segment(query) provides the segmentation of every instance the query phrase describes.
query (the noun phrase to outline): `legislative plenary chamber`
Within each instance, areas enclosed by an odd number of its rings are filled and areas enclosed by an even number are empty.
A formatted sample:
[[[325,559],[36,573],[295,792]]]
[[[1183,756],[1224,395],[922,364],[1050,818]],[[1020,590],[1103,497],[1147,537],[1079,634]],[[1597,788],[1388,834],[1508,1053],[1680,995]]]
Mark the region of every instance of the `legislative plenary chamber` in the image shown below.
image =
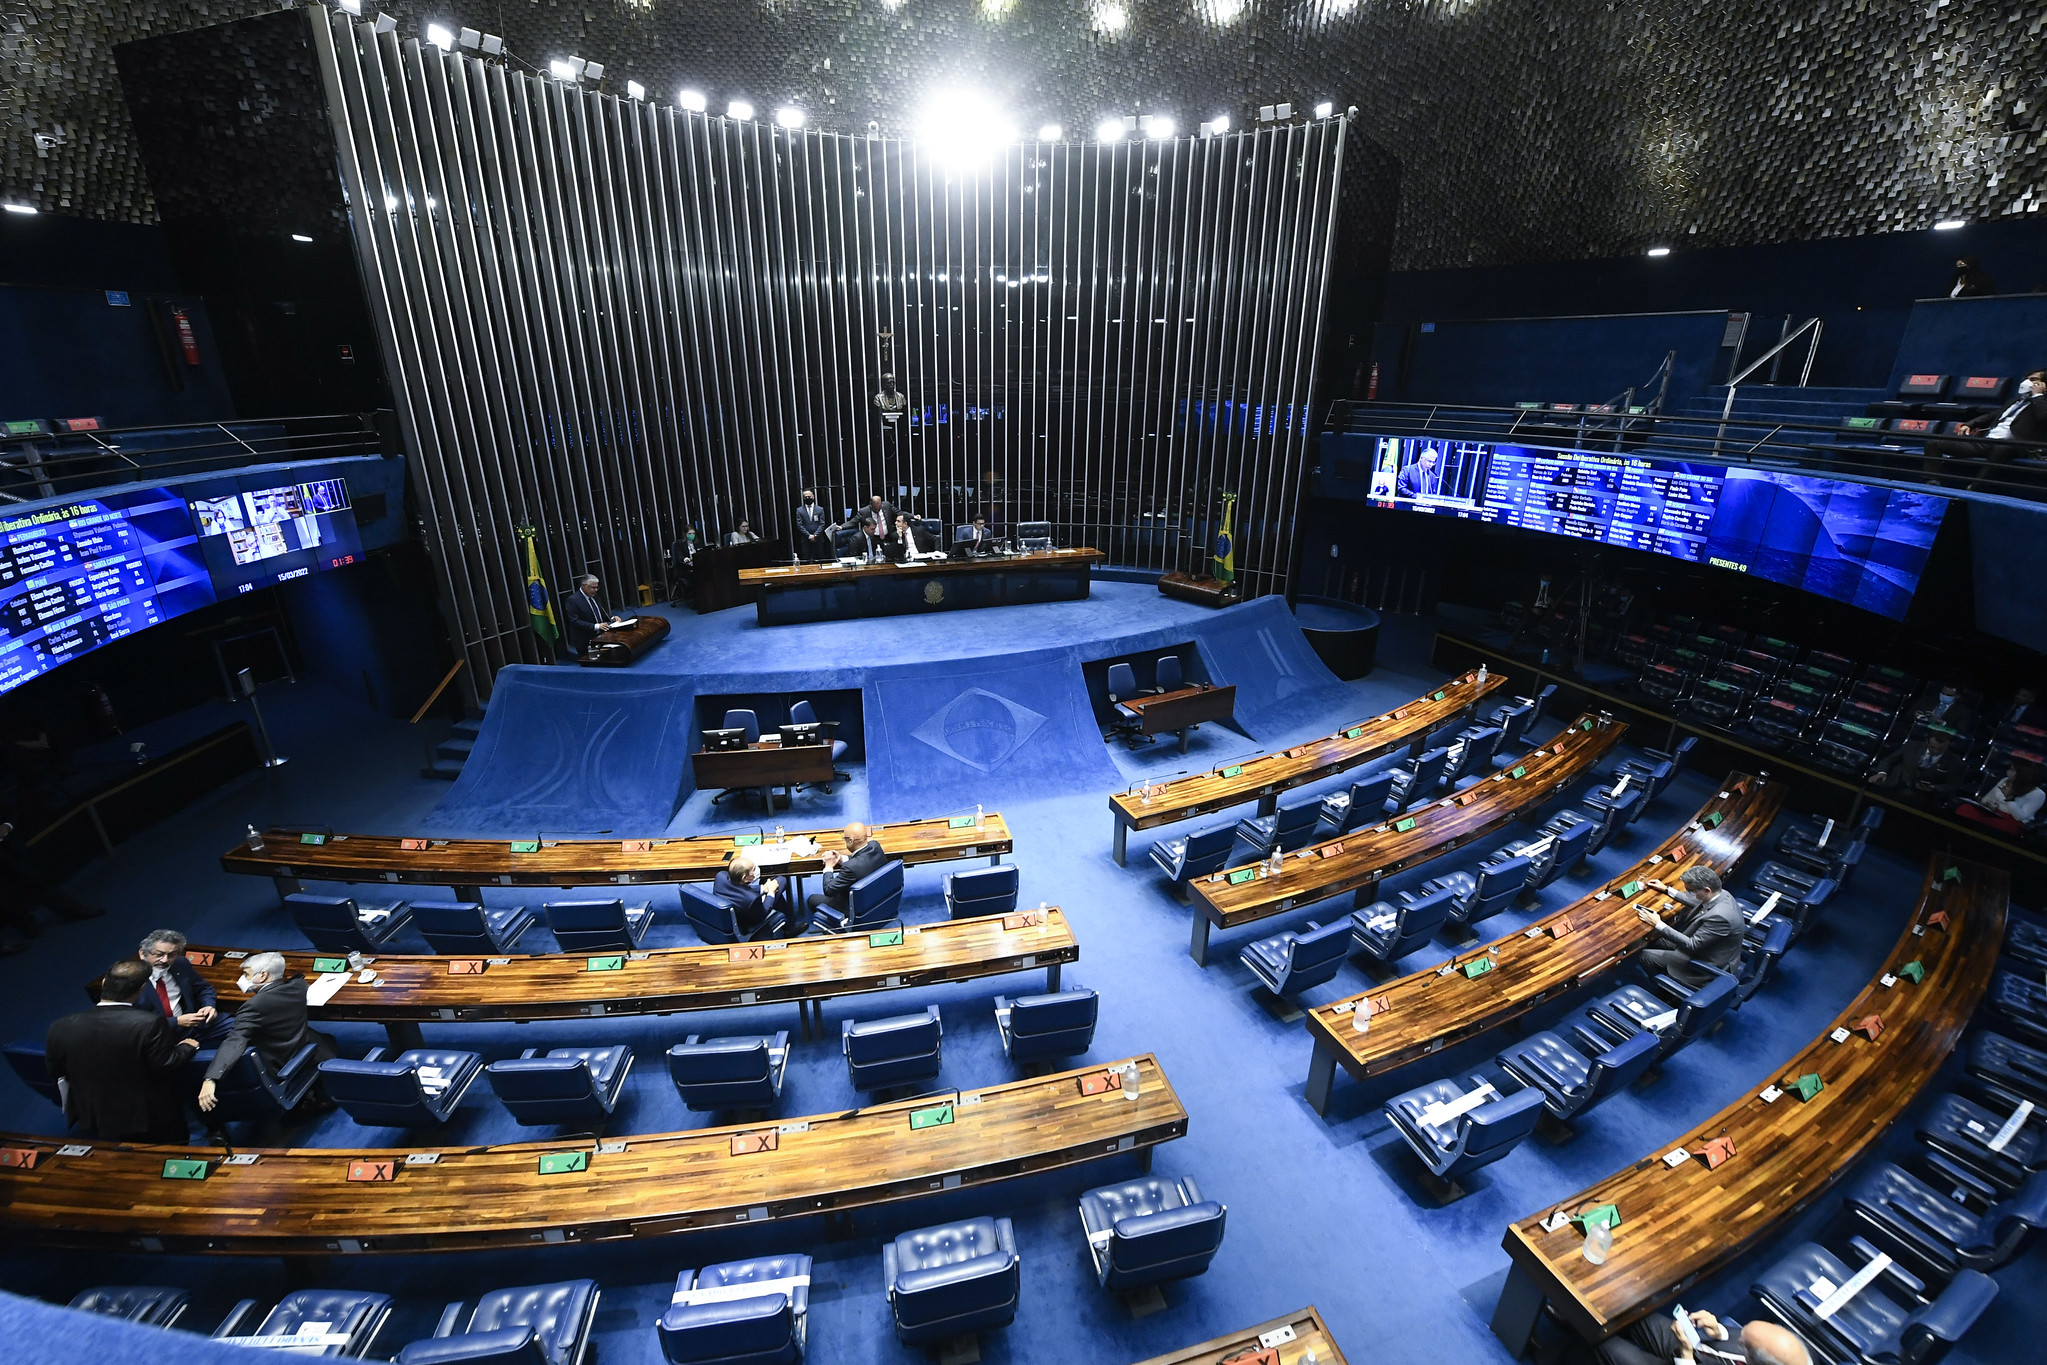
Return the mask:
[[[890,0],[397,6],[330,0],[141,7],[45,0],[0,14],[0,1153],[0,1363],[231,1365],[263,1353],[430,1365],[1346,1365],[2020,1365],[2047,1330],[2047,147],[2037,19],[1980,3],[1592,7],[1490,0]]]

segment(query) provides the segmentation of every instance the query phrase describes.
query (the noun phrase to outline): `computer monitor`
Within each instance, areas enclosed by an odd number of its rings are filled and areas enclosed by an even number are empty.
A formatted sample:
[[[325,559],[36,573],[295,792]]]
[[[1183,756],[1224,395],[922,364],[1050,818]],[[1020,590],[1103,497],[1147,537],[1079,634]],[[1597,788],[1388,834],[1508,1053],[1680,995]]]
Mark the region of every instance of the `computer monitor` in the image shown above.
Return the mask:
[[[819,745],[825,742],[825,726],[818,722],[804,723],[786,723],[778,726],[781,746],[786,747]]]
[[[1017,524],[1016,535],[1020,548],[1024,550],[1048,550],[1053,548],[1053,529],[1050,521],[1028,521]]]
[[[706,729],[702,732],[705,750],[733,750],[745,748],[747,743],[745,729],[735,727]]]

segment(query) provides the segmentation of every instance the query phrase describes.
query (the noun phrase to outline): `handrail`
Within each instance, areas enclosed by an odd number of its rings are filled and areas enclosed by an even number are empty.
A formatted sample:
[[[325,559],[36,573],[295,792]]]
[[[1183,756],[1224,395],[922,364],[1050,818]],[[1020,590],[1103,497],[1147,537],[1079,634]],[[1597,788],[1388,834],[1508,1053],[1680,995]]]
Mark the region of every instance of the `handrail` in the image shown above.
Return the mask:
[[[1816,350],[1822,319],[1816,316],[1801,324],[1728,381],[1728,388],[1731,390],[1795,341],[1809,329],[1815,333],[1804,376],[1809,377],[1812,360],[1812,352]]]
[[[0,470],[21,471],[20,485],[36,490],[32,498],[0,487],[0,503],[20,504],[153,477],[174,478],[222,467],[268,462],[287,463],[349,455],[380,454],[383,448],[372,412],[282,416],[270,419],[157,423],[144,426],[0,436]],[[177,444],[153,445],[138,451],[121,438],[152,433],[179,433]]]
[[[455,678],[467,662],[466,656],[457,658],[433,691],[411,718],[409,724],[417,724],[428,712],[446,688]]]

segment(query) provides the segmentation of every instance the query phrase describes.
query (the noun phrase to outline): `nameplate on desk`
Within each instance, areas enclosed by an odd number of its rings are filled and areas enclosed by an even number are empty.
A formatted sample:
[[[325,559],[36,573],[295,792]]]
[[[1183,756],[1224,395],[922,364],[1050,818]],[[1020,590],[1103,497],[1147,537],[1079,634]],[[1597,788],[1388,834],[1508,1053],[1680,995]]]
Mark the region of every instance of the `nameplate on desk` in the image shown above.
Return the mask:
[[[484,959],[458,959],[449,959],[447,965],[448,975],[481,975],[485,973],[487,964]]]
[[[1516,779],[1525,777],[1527,771],[1525,766],[1517,766],[1511,770],[1509,776]]]
[[[542,1154],[539,1159],[538,1173],[542,1175],[564,1174],[586,1171],[588,1167],[588,1152],[570,1152]]]
[[[401,838],[400,843],[401,850],[410,852],[425,851],[429,845],[427,840],[423,838]]]
[[[730,1153],[735,1157],[779,1150],[779,1132],[775,1128],[753,1132],[732,1134],[730,1141]]]
[[[215,965],[215,953],[188,950],[185,955],[186,959],[191,965],[205,967]]]
[[[203,1180],[210,1175],[210,1164],[207,1160],[181,1159],[173,1159],[165,1160],[162,1169],[162,1179]]]
[[[347,1182],[368,1183],[394,1182],[397,1162],[391,1159],[353,1160],[347,1164],[346,1178]]]
[[[1244,868],[1230,871],[1227,875],[1229,885],[1238,885],[1255,879],[1257,875],[1256,868]]]
[[[1433,694],[1432,700],[1439,702],[1444,700],[1448,693],[1443,690]]]
[[[1406,832],[1414,829],[1418,821],[1413,818],[1404,818],[1394,822],[1393,828],[1395,832]]]
[[[976,827],[975,817],[963,816],[949,818],[948,823],[948,829],[959,829]]]
[[[1792,1089],[1802,1101],[1808,1101],[1818,1096],[1824,1088],[1824,1082],[1817,1073],[1809,1073],[1799,1077],[1794,1081]]]
[[[1463,970],[1468,979],[1475,979],[1493,970],[1495,964],[1491,956],[1482,956],[1465,964]]]
[[[955,1115],[954,1106],[949,1103],[910,1111],[909,1124],[912,1132],[935,1127],[953,1124]]]
[[[647,839],[621,841],[621,852],[625,854],[638,854],[651,852],[653,845],[651,840]]]
[[[1451,804],[1461,807],[1471,804],[1478,800],[1480,794],[1475,791],[1458,794],[1452,798]]]
[[[1612,1229],[1621,1225],[1620,1211],[1616,1205],[1609,1203],[1595,1206],[1572,1217],[1572,1221],[1580,1223],[1588,1233],[1595,1227],[1603,1226]]]
[[[1631,897],[1639,893],[1643,888],[1644,884],[1640,881],[1630,881],[1623,884],[1618,890],[1623,897]]]
[[[1572,932],[1575,927],[1569,917],[1559,917],[1550,924],[1549,929],[1550,934],[1553,939],[1559,939]]]
[[[587,958],[587,971],[594,972],[622,971],[626,960],[623,955],[608,955]]]
[[[441,1154],[437,1152],[414,1152],[406,1154],[403,1163],[407,1166],[422,1166],[438,1164]]]
[[[1916,959],[1900,967],[1897,974],[1915,983],[1921,983],[1924,979],[1926,970],[1922,962]]]
[[[904,932],[900,929],[871,933],[868,937],[868,946],[874,948],[900,946],[904,943]]]
[[[760,846],[764,841],[760,834],[734,836],[734,844],[738,847]]]
[[[1006,930],[1018,930],[1035,927],[1045,922],[1046,916],[1041,910],[1004,916],[1002,927]]]
[[[300,835],[299,841],[302,845],[321,846],[327,842],[326,834],[306,833]]]
[[[1708,829],[1716,828],[1723,822],[1725,817],[1723,813],[1716,811],[1708,814],[1703,821],[1704,827]]]
[[[1736,1155],[1736,1145],[1731,1137],[1724,1135],[1707,1140],[1697,1154],[1705,1161],[1709,1170],[1714,1169]]]
[[[1361,726],[1350,728],[1344,732],[1344,738],[1351,740],[1355,740],[1361,738],[1365,732],[1365,728]]]
[[[735,962],[763,961],[766,955],[765,946],[757,944],[731,946],[728,950],[728,961]]]
[[[1945,869],[1942,878],[1942,882],[1959,882],[1961,878],[1961,869],[1957,866],[1951,866]]]
[[[1935,910],[1925,921],[1926,927],[1931,928],[1937,927],[1945,929],[1949,922],[1949,916],[1945,910]]]
[[[1340,841],[1322,846],[1320,854],[1324,859],[1336,857],[1343,852],[1344,844]]]
[[[539,852],[540,844],[538,840],[528,841],[510,841],[509,846],[509,851],[515,854]]]
[[[1231,765],[1222,769],[1220,775],[1225,778],[1232,778],[1238,776],[1243,772],[1243,765]]]
[[[33,1169],[41,1158],[42,1154],[38,1148],[0,1148],[0,1167],[19,1169]]]
[[[1080,1092],[1083,1096],[1092,1096],[1104,1094],[1120,1087],[1120,1077],[1115,1071],[1100,1071],[1081,1076],[1078,1081]]]
[[[1885,1026],[1879,1014],[1871,1014],[1856,1021],[1850,1026],[1853,1031],[1861,1034],[1870,1041],[1876,1041]]]
[[[323,957],[315,957],[312,965],[314,971],[322,974],[345,973],[350,970],[348,960],[344,957]]]

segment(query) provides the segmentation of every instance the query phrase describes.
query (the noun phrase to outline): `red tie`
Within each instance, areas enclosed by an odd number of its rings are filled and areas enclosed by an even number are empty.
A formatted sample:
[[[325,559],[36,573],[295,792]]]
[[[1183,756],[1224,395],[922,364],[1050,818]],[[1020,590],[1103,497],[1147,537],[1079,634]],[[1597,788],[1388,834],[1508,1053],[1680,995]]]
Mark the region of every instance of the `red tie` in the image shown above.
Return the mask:
[[[157,995],[161,1004],[163,1014],[167,1020],[175,1020],[165,978],[158,978],[155,983]]]

